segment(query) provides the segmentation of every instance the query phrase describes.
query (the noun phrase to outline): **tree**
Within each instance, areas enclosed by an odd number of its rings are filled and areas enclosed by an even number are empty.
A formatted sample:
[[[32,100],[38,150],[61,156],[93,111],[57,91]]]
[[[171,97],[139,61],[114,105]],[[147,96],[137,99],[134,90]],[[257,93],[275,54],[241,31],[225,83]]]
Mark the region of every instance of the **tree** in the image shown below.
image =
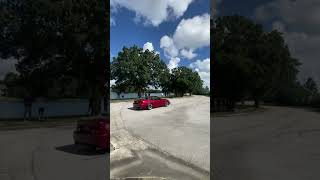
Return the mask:
[[[213,35],[212,50],[212,55],[214,59],[213,71],[214,85],[214,90],[215,96],[227,98],[233,103],[249,95],[255,102],[255,106],[259,108],[259,101],[267,96],[271,96],[278,92],[281,86],[290,86],[295,83],[298,70],[299,62],[295,59],[291,57],[289,50],[281,34],[277,31],[265,32],[261,26],[244,17],[243,16],[230,16],[220,17],[215,20],[212,30]]]
[[[309,77],[304,84],[303,87],[310,92],[311,95],[314,95],[318,93],[318,88],[316,82],[312,79],[314,78]]]
[[[190,95],[198,90],[202,87],[203,82],[200,77],[198,73],[191,70],[191,69],[184,66],[182,66],[172,69],[171,74],[171,79],[170,77],[171,85],[170,90],[174,92],[176,96],[182,96],[189,91]]]
[[[115,87],[122,91],[132,89],[137,92],[141,97],[141,93],[146,91],[150,85],[157,88],[164,86],[165,79],[163,78],[167,77],[167,72],[168,72],[166,64],[161,60],[159,55],[152,51],[147,50],[145,51],[137,46],[134,46],[129,48],[124,47],[122,51],[118,53],[118,56],[114,58],[111,64],[111,79],[115,79]]]
[[[2,58],[14,57],[20,60],[16,68],[20,74],[25,87],[35,95],[47,95],[48,91],[53,84],[53,80],[64,75],[71,76],[82,81],[87,82],[91,97],[94,101],[93,105],[93,115],[100,114],[100,104],[101,96],[105,93],[105,89],[104,85],[107,83],[108,67],[107,59],[109,50],[109,44],[106,37],[109,33],[109,13],[108,15],[109,4],[105,1],[101,1],[81,0],[77,1],[67,0],[11,0],[0,2],[0,43],[0,54]]]

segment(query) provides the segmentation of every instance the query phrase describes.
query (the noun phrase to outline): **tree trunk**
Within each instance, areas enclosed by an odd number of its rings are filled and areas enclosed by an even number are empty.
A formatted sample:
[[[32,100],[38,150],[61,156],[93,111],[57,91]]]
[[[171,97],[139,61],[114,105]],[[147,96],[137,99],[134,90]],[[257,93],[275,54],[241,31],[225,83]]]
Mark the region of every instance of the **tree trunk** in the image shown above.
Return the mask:
[[[93,86],[92,88],[91,95],[90,97],[92,98],[92,102],[91,113],[92,116],[96,116],[100,114],[101,112],[101,105],[102,93],[100,91],[98,86]]]

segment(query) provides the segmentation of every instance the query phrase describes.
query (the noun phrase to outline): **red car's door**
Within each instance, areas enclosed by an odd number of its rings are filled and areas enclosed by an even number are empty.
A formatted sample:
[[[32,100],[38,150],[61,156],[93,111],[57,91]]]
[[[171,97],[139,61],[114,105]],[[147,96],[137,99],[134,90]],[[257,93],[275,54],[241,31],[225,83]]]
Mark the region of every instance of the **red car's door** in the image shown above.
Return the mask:
[[[156,108],[156,107],[160,107],[161,105],[161,103],[160,98],[156,97],[151,97],[151,100],[152,106]]]
[[[163,99],[160,98],[159,102],[160,100],[160,106],[165,106],[166,101],[167,100]]]

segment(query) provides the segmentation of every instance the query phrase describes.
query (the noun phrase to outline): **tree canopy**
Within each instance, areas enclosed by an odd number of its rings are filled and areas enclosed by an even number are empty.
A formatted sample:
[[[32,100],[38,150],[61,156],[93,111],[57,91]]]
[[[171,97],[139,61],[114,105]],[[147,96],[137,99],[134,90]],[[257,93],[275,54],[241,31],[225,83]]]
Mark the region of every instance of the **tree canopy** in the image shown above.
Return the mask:
[[[193,71],[189,68],[182,66],[175,68],[170,71],[164,62],[160,58],[159,54],[158,54],[153,51],[145,50],[145,51],[137,46],[129,47],[124,47],[121,52],[119,52],[117,57],[114,57],[111,63],[111,80],[115,80],[115,85],[111,88],[117,92],[138,92],[141,96],[141,93],[145,92],[149,92],[149,87],[153,87],[161,89],[165,93],[174,92],[176,96],[182,96],[188,92],[191,94],[195,92],[199,92],[202,87],[203,83],[197,71]]]
[[[20,75],[24,86],[34,95],[48,95],[48,91],[53,85],[54,80],[66,77],[71,77],[76,79],[89,89],[90,96],[95,99],[96,109],[94,114],[99,113],[98,107],[102,94],[106,92],[104,85],[108,82],[107,77],[109,70],[108,64],[109,42],[107,41],[109,32],[109,3],[105,1],[77,0],[10,0],[10,1],[0,1],[0,56],[3,58],[13,57],[19,60],[16,68]]]
[[[213,69],[214,95],[217,97],[224,97],[234,102],[247,97],[254,99],[257,107],[259,106],[259,101],[267,97],[275,97],[282,89],[286,89],[296,84],[298,71],[299,62],[291,56],[290,52],[280,32],[276,31],[267,32],[263,30],[262,26],[244,17],[235,15],[236,16],[229,16],[219,17],[214,21],[212,31],[212,55],[214,60]]]
[[[159,55],[152,51],[147,50],[145,51],[137,46],[134,46],[129,48],[125,47],[119,52],[117,57],[115,57],[111,63],[111,74],[110,78],[115,80],[115,88],[121,91],[126,91],[131,89],[139,93],[146,92],[149,86],[153,87],[158,88],[163,84],[161,84],[163,77],[166,77],[168,72],[166,64],[161,60]]]

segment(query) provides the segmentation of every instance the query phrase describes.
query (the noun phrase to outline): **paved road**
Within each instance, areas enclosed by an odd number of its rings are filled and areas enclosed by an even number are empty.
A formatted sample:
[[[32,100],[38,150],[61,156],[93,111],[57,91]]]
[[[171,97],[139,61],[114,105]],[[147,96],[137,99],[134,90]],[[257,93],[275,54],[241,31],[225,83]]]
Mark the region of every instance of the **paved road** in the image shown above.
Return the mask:
[[[73,144],[72,133],[74,126],[70,127],[48,128],[11,131],[0,131],[0,180],[68,180],[72,179],[83,180],[106,180],[109,176],[109,154],[104,154],[91,151],[83,147],[75,147]]]
[[[248,115],[227,117],[217,117],[213,118],[213,133],[214,137],[212,142],[214,165],[213,163],[215,180],[228,180],[232,179],[241,180],[282,180],[286,179],[295,180],[320,180],[320,173],[319,169],[320,165],[320,113],[310,111],[302,109],[279,107],[265,107],[268,109],[264,112],[254,113]]]
[[[172,104],[168,107],[156,108],[150,111],[146,110],[141,110],[137,111],[132,109],[132,102],[112,103],[111,106],[111,142],[121,147],[139,152],[147,150],[151,147],[165,152],[176,158],[187,162],[204,171],[209,172],[210,166],[210,101],[209,97],[199,96],[171,99]],[[111,163],[113,160],[113,153],[111,153]],[[127,155],[121,155],[122,157]],[[144,162],[146,166],[148,165]]]

